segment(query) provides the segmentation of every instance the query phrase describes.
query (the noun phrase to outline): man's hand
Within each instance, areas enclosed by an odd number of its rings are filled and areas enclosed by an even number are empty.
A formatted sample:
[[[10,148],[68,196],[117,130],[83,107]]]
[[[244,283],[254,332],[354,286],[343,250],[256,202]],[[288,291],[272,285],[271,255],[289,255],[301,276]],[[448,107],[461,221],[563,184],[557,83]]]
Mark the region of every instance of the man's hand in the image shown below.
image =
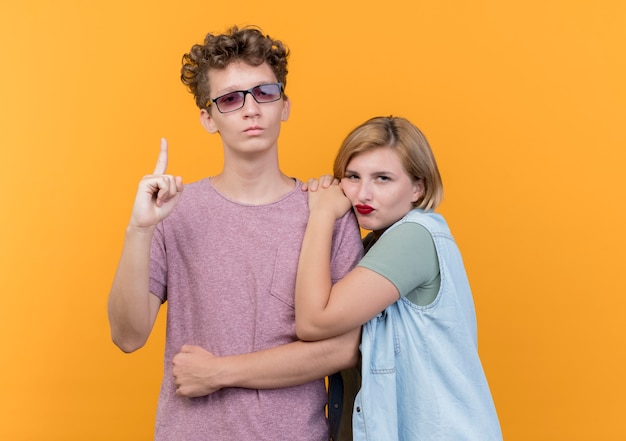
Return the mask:
[[[168,158],[168,150],[167,141],[163,138],[161,141],[161,146],[159,156],[153,174],[147,175],[140,181],[129,226],[141,228],[150,227],[154,226],[170,214],[178,201],[183,189],[182,177],[165,174],[167,168]]]
[[[222,385],[218,383],[220,363],[221,358],[216,356],[199,346],[188,345],[184,345],[179,353],[174,356],[172,360],[173,367],[172,372],[174,378],[174,382],[177,387],[176,394],[185,397],[198,397],[208,395],[222,388]]]

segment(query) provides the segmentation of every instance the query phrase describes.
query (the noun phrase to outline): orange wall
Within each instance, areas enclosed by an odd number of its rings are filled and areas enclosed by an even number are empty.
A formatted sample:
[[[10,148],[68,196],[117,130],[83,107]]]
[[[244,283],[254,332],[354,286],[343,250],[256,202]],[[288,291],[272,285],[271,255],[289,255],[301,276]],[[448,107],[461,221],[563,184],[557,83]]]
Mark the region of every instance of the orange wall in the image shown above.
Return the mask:
[[[626,261],[626,215],[623,174],[626,163],[626,3],[620,0],[503,2],[495,0],[416,2],[356,0],[315,2],[307,9],[294,0],[226,2],[27,0],[0,4],[0,145],[0,298],[0,440],[149,440],[151,436],[160,376],[164,326],[162,316],[146,349],[124,356],[109,342],[106,302],[138,179],[153,168],[161,135],[170,139],[170,170],[191,181],[220,170],[220,143],[202,131],[192,99],[177,79],[181,54],[211,30],[220,31],[230,24],[257,23],[293,49],[287,91],[293,102],[292,117],[283,129],[281,160],[286,172],[305,178],[329,171],[334,153],[345,132],[366,118],[382,114],[406,115],[425,131],[437,155],[447,189],[443,209],[462,248],[474,290],[479,322],[480,350],[507,441],[625,439],[626,353],[626,284],[621,277]]]

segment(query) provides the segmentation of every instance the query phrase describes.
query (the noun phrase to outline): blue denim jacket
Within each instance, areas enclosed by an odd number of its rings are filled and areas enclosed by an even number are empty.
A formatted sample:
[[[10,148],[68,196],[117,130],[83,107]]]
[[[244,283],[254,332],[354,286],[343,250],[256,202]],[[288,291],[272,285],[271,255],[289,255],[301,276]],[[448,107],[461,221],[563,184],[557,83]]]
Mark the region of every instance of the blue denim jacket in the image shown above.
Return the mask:
[[[362,362],[362,385],[354,403],[353,416],[354,441],[372,441],[465,440],[486,441],[502,439],[499,423],[486,378],[478,355],[476,322],[473,300],[461,255],[443,217],[434,213],[413,210],[386,231],[406,222],[415,222],[425,227],[432,235],[439,260],[441,284],[437,298],[429,306],[417,306],[405,298],[401,298],[363,326],[361,346]],[[384,234],[374,246],[383,245]]]

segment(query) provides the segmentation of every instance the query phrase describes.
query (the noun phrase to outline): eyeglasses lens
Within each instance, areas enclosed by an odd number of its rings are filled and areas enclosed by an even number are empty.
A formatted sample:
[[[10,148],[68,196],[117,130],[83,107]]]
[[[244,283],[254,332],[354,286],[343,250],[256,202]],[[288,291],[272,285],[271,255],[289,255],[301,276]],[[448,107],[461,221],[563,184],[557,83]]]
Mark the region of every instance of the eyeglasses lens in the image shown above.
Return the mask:
[[[245,91],[238,91],[229,93],[219,97],[215,101],[219,111],[223,113],[231,112],[242,108],[245,102],[245,94],[250,93],[257,103],[267,103],[279,100],[282,92],[280,84],[275,83],[273,84],[264,84]]]
[[[262,103],[272,102],[280,99],[281,95],[281,88],[279,84],[266,84],[257,86],[251,89],[251,93],[257,102]]]

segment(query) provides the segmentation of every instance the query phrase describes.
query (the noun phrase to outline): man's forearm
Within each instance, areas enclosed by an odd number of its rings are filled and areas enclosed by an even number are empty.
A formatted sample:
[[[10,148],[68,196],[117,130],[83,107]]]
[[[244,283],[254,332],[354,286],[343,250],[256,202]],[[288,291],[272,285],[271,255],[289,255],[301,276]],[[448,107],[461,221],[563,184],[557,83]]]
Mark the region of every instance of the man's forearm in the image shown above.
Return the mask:
[[[149,292],[149,266],[150,246],[152,235],[152,229],[133,229],[129,227],[126,234],[124,246],[118,267],[109,296],[108,307],[108,313],[112,339],[124,352],[132,352],[143,345],[147,339],[150,332],[161,302]]]

